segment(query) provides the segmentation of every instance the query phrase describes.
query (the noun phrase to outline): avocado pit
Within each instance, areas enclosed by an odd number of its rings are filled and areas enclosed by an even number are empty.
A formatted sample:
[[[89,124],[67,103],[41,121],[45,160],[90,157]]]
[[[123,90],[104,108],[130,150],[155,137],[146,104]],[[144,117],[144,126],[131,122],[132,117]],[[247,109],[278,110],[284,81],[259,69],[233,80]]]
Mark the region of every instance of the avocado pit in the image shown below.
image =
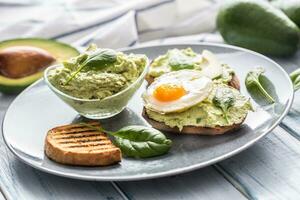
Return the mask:
[[[0,51],[0,74],[6,77],[15,79],[25,77],[36,73],[37,72],[41,71],[56,61],[56,60],[50,53],[43,49],[35,47],[27,46],[15,46],[9,47],[4,49]]]

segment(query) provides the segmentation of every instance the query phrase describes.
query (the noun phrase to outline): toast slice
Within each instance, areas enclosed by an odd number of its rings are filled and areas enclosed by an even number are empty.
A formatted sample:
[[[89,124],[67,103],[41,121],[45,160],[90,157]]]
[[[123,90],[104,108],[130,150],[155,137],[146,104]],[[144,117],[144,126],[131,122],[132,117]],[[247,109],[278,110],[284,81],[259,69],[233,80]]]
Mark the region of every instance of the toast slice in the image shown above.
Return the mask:
[[[101,126],[98,122],[90,122],[88,127],[83,124],[74,124],[56,127],[48,131],[45,141],[45,154],[51,159],[59,163],[71,165],[92,166],[102,166],[111,165],[117,163],[121,161],[121,150],[113,144],[106,134],[93,128],[94,127],[96,128]]]
[[[184,126],[182,130],[181,131],[176,127],[172,128],[162,122],[159,122],[152,119],[148,117],[147,112],[146,114],[146,110],[144,107],[142,114],[142,115],[144,118],[152,127],[161,131],[177,133],[182,134],[187,134],[206,135],[220,135],[231,131],[236,130],[240,127],[243,122],[229,126],[218,126],[214,128],[205,127],[195,126]]]
[[[240,82],[237,76],[234,74],[231,80],[228,84],[230,86],[238,90],[240,90]],[[147,76],[145,78],[148,83],[149,86],[152,82],[153,82],[155,78],[149,75],[145,75]]]

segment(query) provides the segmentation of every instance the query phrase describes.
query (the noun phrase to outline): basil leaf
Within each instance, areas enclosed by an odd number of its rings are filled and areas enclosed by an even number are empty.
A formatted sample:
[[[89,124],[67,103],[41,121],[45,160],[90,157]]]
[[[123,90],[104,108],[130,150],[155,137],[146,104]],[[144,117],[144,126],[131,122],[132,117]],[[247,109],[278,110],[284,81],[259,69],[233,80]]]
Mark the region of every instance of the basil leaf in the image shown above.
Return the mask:
[[[65,84],[65,85],[69,83],[84,67],[94,67],[98,69],[104,68],[113,63],[116,62],[117,58],[116,52],[114,50],[108,49],[99,49],[89,55],[85,56],[82,58],[77,60],[78,69],[69,77]]]
[[[300,90],[300,69],[298,69],[294,71],[290,74],[290,77],[292,81],[294,88],[294,89],[296,92],[299,88]]]
[[[222,112],[223,110],[224,117],[228,124],[229,121],[228,120],[227,112],[230,107],[234,105],[235,101],[235,97],[231,89],[229,88],[217,88],[215,95],[213,99],[213,102],[215,106],[221,108]]]
[[[267,101],[269,103],[274,103],[275,101],[275,99],[271,96],[270,91],[271,93],[270,88],[273,88],[271,81],[269,81],[264,75],[263,77],[264,69],[262,68],[255,68],[255,69],[249,72],[248,73],[245,80],[245,84],[248,91],[255,100],[257,99],[257,101],[261,102],[261,99],[263,99]]]
[[[123,154],[129,157],[142,158],[157,156],[167,153],[171,147],[172,141],[166,138],[164,134],[157,130],[149,127],[141,126],[127,126],[114,133],[108,133],[114,137],[114,142],[121,150]]]
[[[88,57],[82,65],[90,67],[104,68],[105,67],[109,64],[116,62],[117,58],[116,53],[114,50],[108,49],[99,49],[97,50],[88,56]]]

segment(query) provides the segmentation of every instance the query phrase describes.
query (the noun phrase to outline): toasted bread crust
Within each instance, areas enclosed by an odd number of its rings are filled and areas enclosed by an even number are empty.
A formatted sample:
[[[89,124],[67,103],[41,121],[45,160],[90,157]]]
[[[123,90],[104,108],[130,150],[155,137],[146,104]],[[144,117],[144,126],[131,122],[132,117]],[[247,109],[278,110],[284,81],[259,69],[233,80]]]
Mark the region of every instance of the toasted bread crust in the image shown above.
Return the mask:
[[[117,163],[121,161],[121,150],[113,145],[107,136],[103,133],[76,123],[71,125],[62,126],[51,129],[47,134],[45,141],[45,154],[51,159],[59,163],[71,165],[92,166],[102,166],[111,165]],[[100,125],[97,121],[93,123],[89,123],[90,125],[96,127]]]
[[[184,126],[182,130],[181,131],[176,127],[173,128],[168,126],[162,122],[159,122],[152,119],[148,117],[147,112],[146,114],[146,110],[144,107],[142,115],[147,122],[153,127],[161,131],[171,132],[175,133],[184,134],[206,135],[220,135],[237,129],[240,128],[240,127],[243,122],[229,126],[218,126],[214,128],[205,127],[191,126]]]
[[[236,74],[235,73],[232,77],[231,81],[228,83],[228,85],[238,90],[240,90],[240,82]]]
[[[228,84],[230,86],[238,90],[240,90],[240,82],[237,76],[234,74],[231,80]],[[153,82],[155,78],[151,76],[148,74],[147,74],[145,78],[145,79],[148,83],[149,86],[152,82]]]

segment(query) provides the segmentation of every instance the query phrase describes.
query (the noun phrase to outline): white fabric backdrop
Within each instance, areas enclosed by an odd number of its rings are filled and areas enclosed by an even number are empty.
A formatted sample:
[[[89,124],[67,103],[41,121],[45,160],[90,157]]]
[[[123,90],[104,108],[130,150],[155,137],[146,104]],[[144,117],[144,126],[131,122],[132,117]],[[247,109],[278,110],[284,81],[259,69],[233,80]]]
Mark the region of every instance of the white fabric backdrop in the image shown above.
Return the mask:
[[[135,45],[152,40],[151,43],[172,42],[205,41],[222,42],[222,39],[217,35],[208,33],[215,32],[215,19],[218,7],[223,0],[114,0],[43,0],[0,0],[0,40],[18,37],[42,37],[55,39],[70,43],[79,46],[84,46],[92,42],[102,47],[116,48]],[[173,38],[164,39],[168,36]]]

